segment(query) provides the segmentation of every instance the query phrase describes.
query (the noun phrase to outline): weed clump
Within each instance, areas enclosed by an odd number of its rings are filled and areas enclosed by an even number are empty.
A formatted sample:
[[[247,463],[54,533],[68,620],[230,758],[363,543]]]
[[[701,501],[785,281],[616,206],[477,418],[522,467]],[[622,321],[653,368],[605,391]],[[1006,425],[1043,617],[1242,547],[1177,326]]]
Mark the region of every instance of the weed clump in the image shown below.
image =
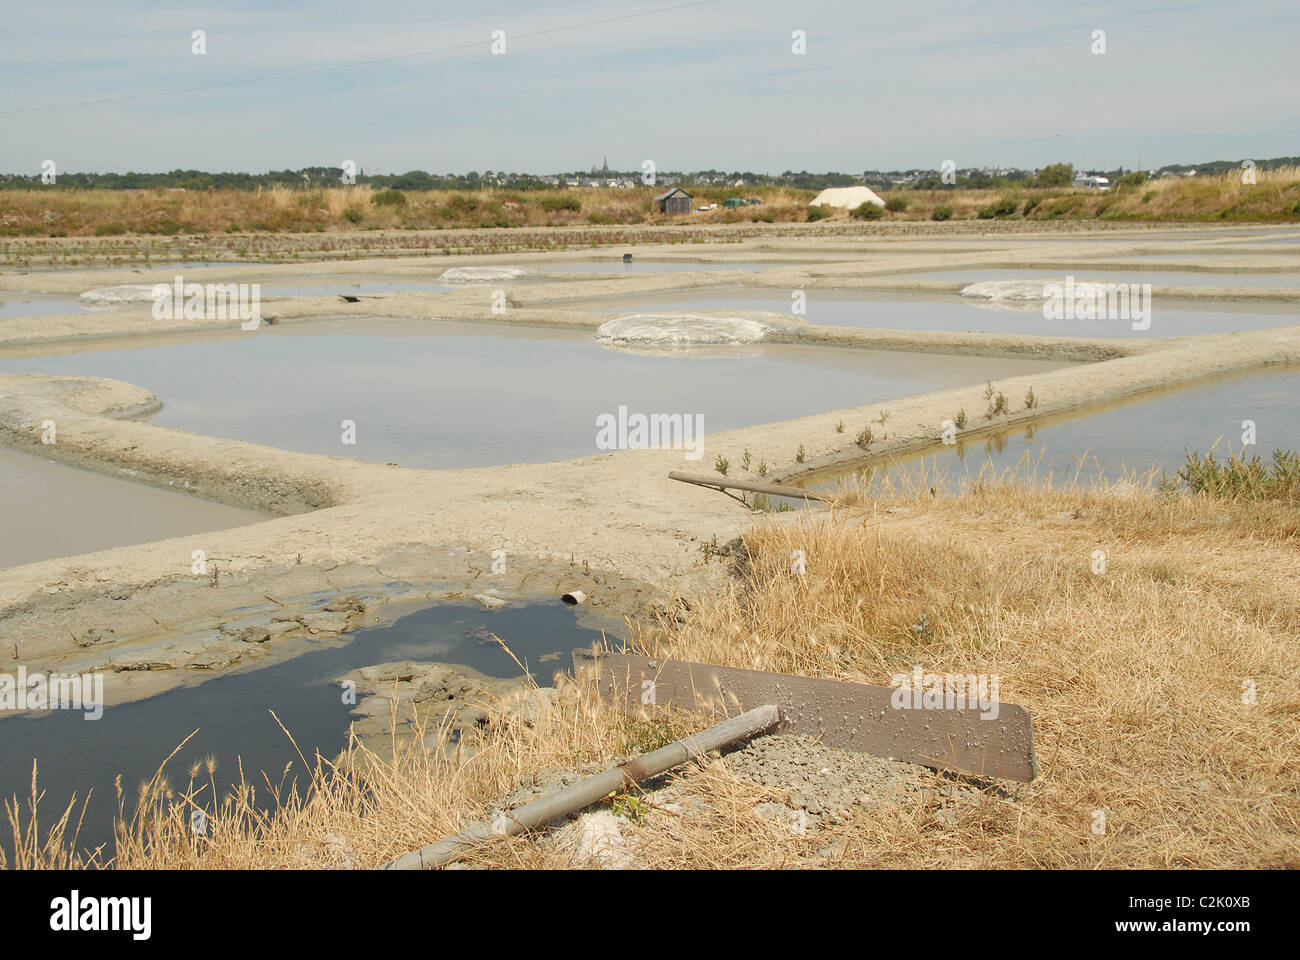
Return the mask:
[[[1212,452],[1201,458],[1197,453],[1188,453],[1186,462],[1178,471],[1178,477],[1186,483],[1192,492],[1220,499],[1243,500],[1267,500],[1289,502],[1300,502],[1300,452],[1277,450],[1273,451],[1271,464],[1267,463],[1257,454],[1247,461],[1243,455],[1231,455],[1222,463],[1216,460]]]

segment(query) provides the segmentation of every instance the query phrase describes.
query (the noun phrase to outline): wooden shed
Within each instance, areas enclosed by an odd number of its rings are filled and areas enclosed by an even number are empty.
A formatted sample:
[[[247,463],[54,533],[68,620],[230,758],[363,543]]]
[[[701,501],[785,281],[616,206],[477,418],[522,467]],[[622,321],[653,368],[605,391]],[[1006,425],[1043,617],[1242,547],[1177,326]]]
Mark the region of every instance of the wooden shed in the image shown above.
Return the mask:
[[[658,212],[669,214],[690,213],[693,196],[680,188],[675,187],[655,197],[653,203]]]

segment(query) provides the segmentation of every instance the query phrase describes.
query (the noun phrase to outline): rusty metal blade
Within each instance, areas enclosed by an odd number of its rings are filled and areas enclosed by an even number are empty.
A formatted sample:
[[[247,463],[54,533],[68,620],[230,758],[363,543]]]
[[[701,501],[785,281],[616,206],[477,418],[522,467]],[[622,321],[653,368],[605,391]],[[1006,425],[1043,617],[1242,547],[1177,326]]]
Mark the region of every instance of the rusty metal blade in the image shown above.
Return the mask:
[[[648,711],[674,706],[694,712],[738,714],[768,703],[777,703],[782,717],[775,733],[811,735],[830,746],[972,775],[1028,781],[1037,775],[1030,714],[1022,707],[1005,703],[987,704],[987,713],[978,706],[903,709],[894,705],[895,688],[621,654],[574,650],[574,672],[595,668],[601,694],[627,712]]]

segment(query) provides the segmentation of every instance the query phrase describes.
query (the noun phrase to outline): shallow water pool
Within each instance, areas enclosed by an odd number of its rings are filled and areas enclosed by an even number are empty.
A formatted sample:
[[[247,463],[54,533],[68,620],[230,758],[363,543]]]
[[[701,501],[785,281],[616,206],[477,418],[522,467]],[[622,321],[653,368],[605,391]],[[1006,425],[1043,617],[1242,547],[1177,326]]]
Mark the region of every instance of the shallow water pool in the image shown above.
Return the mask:
[[[1100,270],[1079,266],[1073,268],[933,271],[900,273],[891,278],[901,282],[920,281],[937,281],[971,283],[993,280],[1026,279],[1039,279],[1058,282],[1067,275],[1074,275],[1076,283],[1087,281],[1123,283],[1149,283],[1154,286],[1268,287],[1300,290],[1300,271],[1284,269],[1274,272],[1155,271],[1138,266],[1130,270]]]
[[[48,793],[41,807],[47,824],[76,793],[79,807],[89,788],[94,790],[82,829],[80,848],[110,841],[116,802],[113,777],[121,774],[128,815],[133,810],[137,786],[151,777],[171,752],[194,730],[199,732],[169,764],[165,771],[174,789],[186,786],[190,766],[211,755],[217,759],[216,784],[222,793],[238,782],[239,760],[248,779],[266,799],[262,770],[277,784],[287,763],[291,765],[285,784],[297,777],[300,789],[309,772],[269,711],[273,710],[310,762],[316,751],[331,761],[345,745],[353,707],[344,703],[336,679],[365,665],[410,659],[463,665],[493,678],[519,677],[520,670],[498,644],[480,639],[488,630],[501,638],[543,685],[557,669],[570,669],[569,652],[601,640],[601,631],[584,626],[577,609],[555,601],[514,604],[491,612],[467,605],[434,606],[405,615],[390,626],[359,630],[341,645],[314,650],[278,664],[232,673],[136,702],[105,707],[99,719],[86,719],[81,711],[59,710],[40,716],[0,716],[6,763],[0,766],[0,798],[29,797],[33,759],[38,763],[38,785]]]
[[[1220,304],[1154,298],[1150,329],[1136,332],[1130,320],[1051,320],[1044,318],[1040,308],[953,296],[807,288],[804,319],[813,324],[870,328],[1082,337],[1168,337],[1241,331],[1300,324],[1300,303]],[[689,296],[667,294],[617,302],[606,300],[588,308],[604,313],[658,311],[744,310],[791,314],[793,291],[755,289],[692,291]]]
[[[0,291],[0,318],[19,317],[77,315],[97,312],[79,301],[76,295],[31,293]]]
[[[311,282],[261,283],[259,295],[270,297],[314,297],[340,294],[362,296],[410,292],[446,292],[455,288],[451,285],[429,281],[395,279],[385,280],[364,280],[343,279],[329,282]]]
[[[236,527],[265,520],[268,515],[195,498],[184,494],[57,463],[35,456],[0,447],[0,564],[0,568],[134,544]]]
[[[672,262],[668,261],[634,260],[626,264],[620,260],[593,260],[589,261],[575,261],[544,266],[544,270],[554,273],[624,273],[628,274],[651,273],[690,272],[716,270],[734,270],[757,271],[773,267],[797,265],[792,262],[769,263]]]
[[[1061,367],[1061,361],[989,358],[777,344],[691,349],[676,355],[647,354],[601,346],[585,331],[444,322],[357,319],[295,326],[265,326],[256,331],[155,347],[0,360],[0,373],[76,373],[120,379],[150,389],[165,404],[154,424],[305,452],[422,467],[466,467],[590,456],[604,451],[596,446],[596,417],[626,406],[631,413],[702,414],[705,433],[768,422]],[[345,443],[345,420],[355,424],[355,444]]]
[[[1243,420],[1255,423],[1255,444],[1247,450],[1269,462],[1274,449],[1300,450],[1300,365],[1283,365],[1208,380],[1186,387],[1167,390],[1082,413],[1052,417],[1035,426],[1006,431],[877,466],[877,476],[915,474],[921,465],[945,471],[951,484],[963,484],[987,469],[999,474],[1014,469],[1021,478],[1035,473],[1040,480],[1051,474],[1054,481],[1116,479],[1126,473],[1156,470],[1174,478],[1188,451],[1203,456],[1215,447],[1216,460],[1242,451]],[[834,486],[838,478],[862,473],[861,468],[848,468],[804,478],[795,482],[820,489]],[[975,411],[967,411],[975,427],[985,422]]]

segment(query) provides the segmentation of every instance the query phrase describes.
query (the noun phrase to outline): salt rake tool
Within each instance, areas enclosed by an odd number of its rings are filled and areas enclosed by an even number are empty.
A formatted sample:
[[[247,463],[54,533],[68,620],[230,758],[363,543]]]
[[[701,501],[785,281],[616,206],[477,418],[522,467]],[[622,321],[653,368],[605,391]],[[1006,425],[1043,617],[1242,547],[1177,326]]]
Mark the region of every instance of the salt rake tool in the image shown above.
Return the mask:
[[[399,870],[431,869],[443,866],[498,836],[511,835],[541,827],[559,818],[587,807],[615,791],[657,775],[697,757],[750,738],[776,725],[780,719],[777,705],[765,704],[652,752],[626,761],[604,772],[511,811],[500,813],[490,821],[482,821],[452,836],[399,857],[380,868]]]
[[[1022,706],[987,701],[971,706],[972,695],[963,697],[964,707],[947,706],[943,695],[937,707],[912,703],[905,709],[893,705],[898,688],[862,684],[622,654],[575,650],[573,656],[575,672],[594,669],[600,694],[626,712],[655,711],[671,706],[698,713],[746,711],[759,704],[777,703],[781,720],[772,733],[816,736],[824,745],[976,776],[1027,781],[1037,776],[1031,717]],[[908,700],[922,701],[922,690],[914,690]]]
[[[677,471],[670,471],[667,478],[692,484],[715,488],[723,491],[730,489],[808,500],[814,500],[826,503],[833,503],[835,498],[804,489],[784,484],[726,480],[725,478],[693,474]]]

